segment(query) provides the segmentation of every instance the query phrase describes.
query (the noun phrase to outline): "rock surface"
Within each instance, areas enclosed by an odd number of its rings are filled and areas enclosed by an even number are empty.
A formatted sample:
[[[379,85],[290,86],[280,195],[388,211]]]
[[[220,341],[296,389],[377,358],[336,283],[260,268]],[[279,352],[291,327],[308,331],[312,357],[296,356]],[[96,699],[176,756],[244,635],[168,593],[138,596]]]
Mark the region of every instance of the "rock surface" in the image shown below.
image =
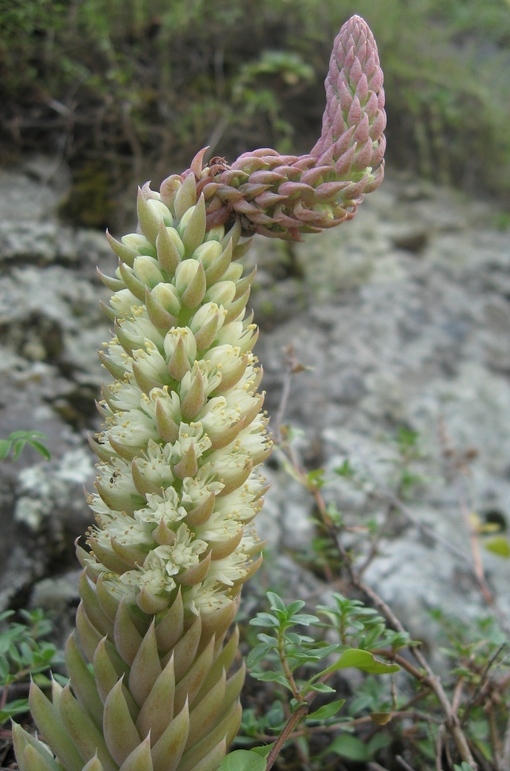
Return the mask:
[[[306,432],[295,447],[306,468],[325,468],[324,497],[343,514],[351,544],[369,559],[364,576],[404,618],[415,635],[431,633],[426,610],[441,603],[449,611],[478,615],[485,603],[474,577],[466,513],[495,516],[504,528],[510,516],[510,240],[492,226],[493,212],[488,204],[468,201],[454,192],[390,173],[382,188],[366,200],[353,222],[291,248],[258,240],[248,259],[259,263],[258,281],[253,294],[253,307],[262,332],[257,351],[265,370],[268,412],[277,417],[286,370],[282,350],[290,346],[306,370],[293,377],[283,420]],[[57,206],[67,186],[67,174],[49,159],[33,158],[20,168],[0,172],[0,437],[22,428],[44,431],[53,458],[48,464],[30,449],[16,462],[0,463],[0,523],[5,556],[0,565],[0,609],[52,593],[33,586],[36,581],[75,570],[73,542],[92,521],[81,488],[93,486],[93,458],[86,445],[86,432],[99,426],[94,404],[103,375],[95,352],[111,333],[97,301],[109,297],[95,274],[96,265],[109,274],[116,264],[102,233],[73,229],[58,222]],[[295,598],[294,580],[285,587],[290,565],[310,564],[315,530],[312,500],[286,472],[277,452],[266,469],[273,486],[259,525],[273,550],[263,582],[270,582],[274,554],[285,553],[286,569],[279,572],[277,589]],[[505,586],[510,576],[510,562],[481,549],[488,578],[505,614],[510,612]],[[408,464],[421,479],[402,489],[402,448],[394,439],[401,428],[418,434],[420,456]],[[318,581],[296,566],[304,593]],[[334,473],[347,460],[355,480]],[[374,522],[385,527],[376,544],[371,534]],[[58,591],[69,605],[70,592]]]

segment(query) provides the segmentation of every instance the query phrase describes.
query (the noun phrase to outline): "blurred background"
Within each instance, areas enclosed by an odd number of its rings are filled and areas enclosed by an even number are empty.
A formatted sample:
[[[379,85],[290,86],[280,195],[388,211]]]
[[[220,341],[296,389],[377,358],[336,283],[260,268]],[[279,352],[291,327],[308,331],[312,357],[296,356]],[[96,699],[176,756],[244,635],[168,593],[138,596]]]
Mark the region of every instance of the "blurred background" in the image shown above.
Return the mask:
[[[389,161],[398,168],[409,168],[434,181],[451,184],[471,194],[498,197],[499,210],[510,205],[510,3],[504,0],[223,0],[0,0],[0,163],[6,165],[33,151],[59,155],[72,170],[73,184],[60,213],[73,224],[103,228],[115,218],[120,228],[131,215],[131,198],[123,200],[124,191],[150,177],[155,185],[166,175],[186,169],[195,152],[205,145],[232,162],[243,151],[260,145],[297,153],[308,151],[319,134],[324,101],[323,82],[334,36],[347,18],[356,12],[368,21],[377,39],[386,80]]]

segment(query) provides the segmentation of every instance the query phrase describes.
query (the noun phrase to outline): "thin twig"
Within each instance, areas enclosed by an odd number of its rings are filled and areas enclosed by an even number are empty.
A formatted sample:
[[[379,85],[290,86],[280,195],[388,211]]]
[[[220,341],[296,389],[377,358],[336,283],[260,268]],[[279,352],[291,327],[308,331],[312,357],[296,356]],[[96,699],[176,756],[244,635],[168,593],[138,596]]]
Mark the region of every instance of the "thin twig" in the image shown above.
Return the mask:
[[[397,754],[396,759],[397,761],[405,771],[415,771],[404,759],[402,756],[398,755]]]
[[[443,740],[444,726],[440,726],[437,732],[436,741],[436,756],[435,761],[436,771],[442,771],[442,765],[441,761],[443,745]]]
[[[445,717],[445,724],[451,734],[461,758],[468,763],[477,771],[478,767],[471,753],[468,742],[462,729],[457,713],[453,710],[439,678],[432,670],[426,659],[417,647],[412,647],[411,651],[418,663],[426,671],[426,678],[420,678],[422,682],[428,684],[435,694]],[[391,625],[398,631],[407,634],[407,632],[392,610],[374,590],[362,581],[353,567],[349,557],[337,539],[338,547],[343,557],[353,584],[368,597]]]
[[[292,714],[278,737],[274,743],[266,761],[266,771],[270,771],[273,766],[285,743],[292,733],[294,729],[305,716],[309,708],[309,703],[302,703]]]
[[[303,365],[300,364],[295,354],[294,347],[290,344],[283,349],[285,367],[282,386],[280,401],[276,414],[272,422],[272,433],[275,444],[279,444],[282,442],[281,429],[289,398],[292,379],[294,375],[306,369]]]
[[[510,768],[510,713],[509,715],[506,728],[504,737],[502,754],[501,763],[502,768]]]
[[[464,479],[470,472],[468,465],[469,453],[459,453],[454,446],[446,429],[445,421],[441,418],[438,423],[437,435],[445,467],[445,478],[453,483],[457,498],[458,506],[468,535],[471,553],[471,565],[482,596],[496,618],[501,628],[510,637],[510,624],[498,605],[495,595],[491,592],[486,579],[481,551],[479,534],[473,525],[470,508],[467,501]]]

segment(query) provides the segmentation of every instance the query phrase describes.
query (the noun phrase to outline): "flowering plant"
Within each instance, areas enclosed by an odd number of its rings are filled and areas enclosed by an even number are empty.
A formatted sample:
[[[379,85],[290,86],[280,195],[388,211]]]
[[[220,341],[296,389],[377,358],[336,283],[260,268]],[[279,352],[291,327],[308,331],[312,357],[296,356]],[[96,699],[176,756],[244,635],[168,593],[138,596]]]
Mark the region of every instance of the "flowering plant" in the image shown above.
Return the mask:
[[[138,194],[139,232],[110,242],[120,261],[114,277],[101,277],[113,293],[107,313],[116,333],[99,356],[113,380],[105,386],[99,408],[105,428],[90,441],[99,460],[95,492],[88,498],[97,523],[88,533],[87,548],[76,547],[82,571],[76,627],[66,646],[66,665],[71,682],[63,688],[54,680],[50,699],[34,684],[29,695],[32,714],[45,743],[14,725],[14,742],[20,771],[210,771],[217,769],[239,727],[241,711],[239,696],[244,680],[244,666],[237,658],[238,631],[229,631],[237,609],[242,585],[259,567],[262,544],[251,524],[261,506],[266,483],[256,469],[272,451],[259,386],[262,372],[252,351],[258,332],[246,308],[254,273],[245,276],[238,260],[246,251],[253,233],[292,240],[351,219],[363,197],[382,182],[385,120],[381,70],[373,37],[365,21],[355,16],[343,26],[335,42],[326,83],[327,102],[321,137],[308,156],[282,156],[268,148],[244,154],[231,166],[218,157],[203,165],[205,151],[200,152],[185,173],[168,177],[156,193],[146,184]]]

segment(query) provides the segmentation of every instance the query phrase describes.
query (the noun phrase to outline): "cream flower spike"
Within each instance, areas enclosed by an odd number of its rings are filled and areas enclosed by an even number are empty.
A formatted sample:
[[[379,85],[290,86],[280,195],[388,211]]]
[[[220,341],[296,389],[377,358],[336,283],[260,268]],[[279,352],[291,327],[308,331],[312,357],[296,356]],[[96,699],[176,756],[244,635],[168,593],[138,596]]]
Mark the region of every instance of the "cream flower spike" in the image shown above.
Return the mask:
[[[262,546],[250,524],[260,509],[266,485],[257,468],[271,452],[260,390],[261,370],[252,351],[258,332],[246,310],[253,274],[244,275],[238,260],[250,246],[241,236],[255,232],[288,239],[335,225],[353,216],[362,196],[379,185],[383,175],[384,123],[382,80],[375,43],[365,21],[353,16],[336,39],[326,84],[327,104],[320,140],[307,157],[281,156],[269,149],[243,155],[230,167],[219,160],[204,168],[200,152],[187,172],[167,178],[157,193],[145,184],[138,196],[139,233],[109,240],[119,260],[115,277],[101,277],[113,293],[107,312],[115,334],[99,355],[111,379],[98,406],[105,426],[90,442],[99,459],[95,491],[88,499],[97,521],[77,553],[83,567],[76,627],[66,646],[66,666],[71,681],[64,689],[55,681],[48,697],[33,683],[30,694],[31,712],[44,743],[14,724],[13,738],[20,771],[216,771],[239,728],[244,667],[238,654],[238,629],[231,629],[243,583],[257,570]]]

